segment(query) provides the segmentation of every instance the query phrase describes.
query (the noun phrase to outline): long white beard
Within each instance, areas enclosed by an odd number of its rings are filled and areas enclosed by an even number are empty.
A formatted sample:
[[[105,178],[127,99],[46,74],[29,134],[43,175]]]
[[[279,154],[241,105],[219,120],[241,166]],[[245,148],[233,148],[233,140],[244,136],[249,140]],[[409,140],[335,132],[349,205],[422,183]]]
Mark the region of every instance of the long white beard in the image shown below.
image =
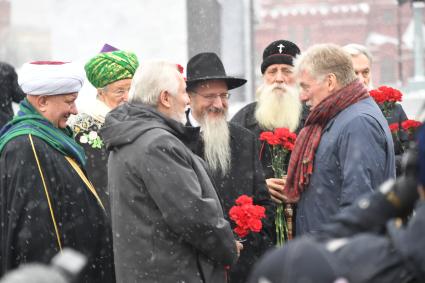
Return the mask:
[[[271,85],[262,85],[257,91],[257,97],[258,99],[255,114],[255,116],[260,125],[263,129],[272,130],[276,128],[287,128],[291,131],[296,130],[300,121],[302,108],[302,104],[295,89],[295,88],[275,83]]]
[[[224,176],[228,171],[230,167],[231,162],[231,158],[230,137],[229,129],[226,117],[226,113],[224,113],[223,117],[217,118],[209,118],[208,113],[205,113],[202,120],[200,122],[202,130],[202,136],[204,144],[204,158],[210,168],[215,172],[220,172]]]

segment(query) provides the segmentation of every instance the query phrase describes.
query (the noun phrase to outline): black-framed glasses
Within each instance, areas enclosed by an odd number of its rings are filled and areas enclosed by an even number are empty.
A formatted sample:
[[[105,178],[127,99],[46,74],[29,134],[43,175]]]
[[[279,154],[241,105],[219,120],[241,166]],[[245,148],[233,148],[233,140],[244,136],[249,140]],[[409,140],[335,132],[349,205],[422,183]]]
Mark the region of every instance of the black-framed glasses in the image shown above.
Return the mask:
[[[191,91],[191,92],[203,97],[204,98],[210,101],[214,101],[215,99],[220,98],[222,100],[228,100],[230,98],[231,94],[227,92],[226,93],[216,94],[213,93],[209,94],[204,94],[198,93],[194,91]]]

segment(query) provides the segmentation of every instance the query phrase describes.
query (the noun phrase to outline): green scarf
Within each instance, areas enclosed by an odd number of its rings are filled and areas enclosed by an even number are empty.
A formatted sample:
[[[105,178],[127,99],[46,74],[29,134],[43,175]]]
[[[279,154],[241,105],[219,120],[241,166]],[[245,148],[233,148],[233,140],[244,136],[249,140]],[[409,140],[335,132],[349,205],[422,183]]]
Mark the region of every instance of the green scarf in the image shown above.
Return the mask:
[[[38,113],[34,107],[30,104],[26,98],[19,104],[19,110],[12,120],[3,127],[0,132],[0,154],[7,143],[11,140],[18,136],[23,135],[31,134],[38,137],[60,152],[64,155],[69,156],[76,160],[84,166],[86,162],[84,150],[74,139],[74,135],[70,127],[66,127],[65,129],[60,129],[56,127],[49,121]]]

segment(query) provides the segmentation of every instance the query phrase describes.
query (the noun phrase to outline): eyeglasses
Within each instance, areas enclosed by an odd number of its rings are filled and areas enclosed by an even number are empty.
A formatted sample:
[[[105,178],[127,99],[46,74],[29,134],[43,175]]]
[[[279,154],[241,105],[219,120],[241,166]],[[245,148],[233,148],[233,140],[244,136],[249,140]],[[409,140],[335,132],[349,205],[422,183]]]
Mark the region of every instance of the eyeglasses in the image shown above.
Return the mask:
[[[204,94],[198,93],[194,91],[191,91],[191,92],[203,97],[204,98],[210,101],[213,101],[217,99],[215,98],[220,98],[222,100],[227,100],[229,99],[231,95],[230,93],[212,94]]]

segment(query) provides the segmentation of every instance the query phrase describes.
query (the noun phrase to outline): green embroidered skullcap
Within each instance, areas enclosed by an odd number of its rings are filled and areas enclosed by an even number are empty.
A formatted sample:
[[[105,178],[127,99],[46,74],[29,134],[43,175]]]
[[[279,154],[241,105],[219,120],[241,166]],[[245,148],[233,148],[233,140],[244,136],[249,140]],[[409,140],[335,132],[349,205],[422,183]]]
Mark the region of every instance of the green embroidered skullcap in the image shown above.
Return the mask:
[[[85,68],[86,74],[88,79],[93,86],[97,88],[101,88],[109,84],[119,80],[127,79],[132,78],[139,64],[137,57],[134,53],[120,50],[112,51],[113,52],[100,53],[91,59],[86,63]]]

